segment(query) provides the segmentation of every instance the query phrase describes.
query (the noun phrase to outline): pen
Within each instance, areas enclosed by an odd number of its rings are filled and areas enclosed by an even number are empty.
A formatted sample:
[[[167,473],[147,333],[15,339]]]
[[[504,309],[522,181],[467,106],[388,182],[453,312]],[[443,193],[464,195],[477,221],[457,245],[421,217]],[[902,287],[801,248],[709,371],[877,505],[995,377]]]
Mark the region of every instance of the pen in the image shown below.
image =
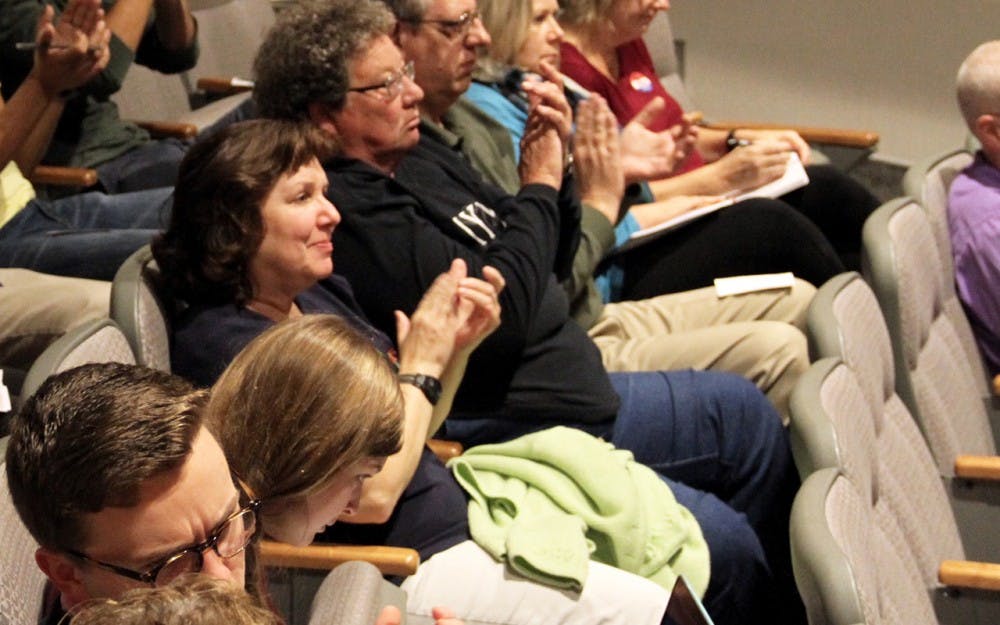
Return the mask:
[[[36,42],[17,42],[15,45],[15,50],[22,51],[35,51],[40,45]],[[68,49],[72,47],[66,44],[53,43],[46,46],[50,49],[59,50]],[[95,52],[101,50],[102,46],[96,45],[90,45],[87,49],[88,52]]]

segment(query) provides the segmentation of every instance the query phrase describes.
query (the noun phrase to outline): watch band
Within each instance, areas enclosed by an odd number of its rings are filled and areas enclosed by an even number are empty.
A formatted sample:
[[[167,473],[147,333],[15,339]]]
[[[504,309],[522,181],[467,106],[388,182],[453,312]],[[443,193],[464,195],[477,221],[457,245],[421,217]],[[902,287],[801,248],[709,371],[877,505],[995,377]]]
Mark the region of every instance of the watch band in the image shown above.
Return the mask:
[[[410,384],[420,389],[430,404],[436,405],[440,399],[442,392],[441,382],[436,378],[432,376],[416,373],[418,374],[400,374],[396,377],[400,383]]]

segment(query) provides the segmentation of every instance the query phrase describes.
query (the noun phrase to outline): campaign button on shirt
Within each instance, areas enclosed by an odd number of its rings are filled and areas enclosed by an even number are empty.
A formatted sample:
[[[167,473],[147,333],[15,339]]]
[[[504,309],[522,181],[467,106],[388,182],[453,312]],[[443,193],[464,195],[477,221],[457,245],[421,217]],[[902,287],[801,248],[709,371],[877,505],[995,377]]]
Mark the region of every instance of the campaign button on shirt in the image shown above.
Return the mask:
[[[629,76],[629,85],[635,90],[644,93],[650,93],[653,89],[653,84],[651,79],[643,73],[634,70]]]

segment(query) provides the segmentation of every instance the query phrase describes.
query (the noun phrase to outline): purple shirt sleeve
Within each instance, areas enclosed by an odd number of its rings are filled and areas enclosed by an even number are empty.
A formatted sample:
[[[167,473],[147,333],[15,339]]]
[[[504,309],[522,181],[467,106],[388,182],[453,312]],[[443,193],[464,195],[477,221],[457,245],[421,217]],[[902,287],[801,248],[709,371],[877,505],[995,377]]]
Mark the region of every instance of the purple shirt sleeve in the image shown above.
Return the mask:
[[[952,184],[949,194],[948,217],[955,267],[957,292],[969,316],[975,336],[992,374],[1000,373],[1000,172],[979,153],[974,163],[960,174]]]

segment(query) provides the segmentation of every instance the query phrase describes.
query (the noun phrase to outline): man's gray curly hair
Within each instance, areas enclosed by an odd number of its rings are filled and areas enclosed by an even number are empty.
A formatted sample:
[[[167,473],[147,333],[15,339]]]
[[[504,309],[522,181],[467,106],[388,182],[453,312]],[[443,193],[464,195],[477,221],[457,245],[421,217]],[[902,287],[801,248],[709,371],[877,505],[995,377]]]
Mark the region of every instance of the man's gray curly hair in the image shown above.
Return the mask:
[[[370,41],[379,35],[390,34],[395,22],[392,14],[383,3],[376,0],[303,0],[284,9],[262,43],[254,62],[254,98],[261,116],[272,118],[306,120],[309,116],[308,106],[319,101],[339,108],[346,96],[349,86],[349,69],[351,61],[366,49]]]

